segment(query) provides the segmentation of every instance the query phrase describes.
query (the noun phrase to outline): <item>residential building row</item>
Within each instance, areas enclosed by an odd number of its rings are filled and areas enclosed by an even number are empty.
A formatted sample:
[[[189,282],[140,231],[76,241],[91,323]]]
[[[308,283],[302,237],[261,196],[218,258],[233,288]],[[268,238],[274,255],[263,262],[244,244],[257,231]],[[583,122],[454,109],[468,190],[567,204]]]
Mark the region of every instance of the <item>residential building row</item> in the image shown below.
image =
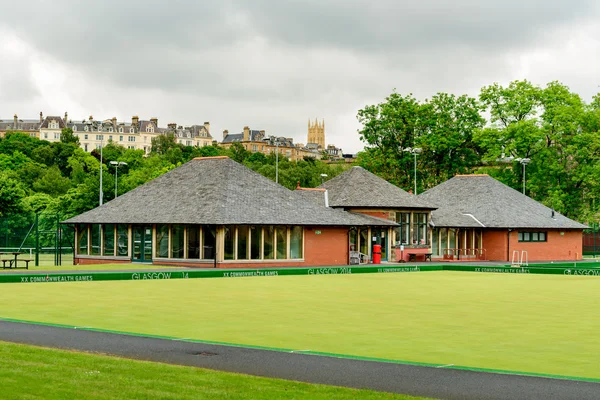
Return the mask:
[[[70,127],[79,139],[81,148],[87,152],[97,149],[109,142],[117,144],[129,149],[143,150],[146,155],[150,153],[152,139],[159,135],[173,135],[178,143],[187,146],[203,147],[217,143],[210,133],[210,122],[205,122],[201,125],[184,126],[169,122],[166,128],[159,126],[157,117],[144,120],[134,115],[129,122],[118,121],[115,117],[103,120],[97,120],[92,117],[80,121],[68,119],[68,112],[61,116],[44,116],[41,111],[38,119],[20,119],[15,114],[12,120],[0,119],[0,138],[8,131],[20,131],[43,140],[54,142],[60,141],[62,129]],[[264,130],[251,130],[247,125],[239,134],[229,134],[228,130],[223,131],[223,139],[220,145],[227,148],[238,142],[249,152],[260,152],[267,155],[276,152],[294,161],[309,157],[319,159],[323,158],[337,160],[343,157],[342,150],[333,145],[325,146],[325,123],[314,120],[314,124],[309,120],[308,129],[307,144],[295,144],[291,137],[267,136]]]

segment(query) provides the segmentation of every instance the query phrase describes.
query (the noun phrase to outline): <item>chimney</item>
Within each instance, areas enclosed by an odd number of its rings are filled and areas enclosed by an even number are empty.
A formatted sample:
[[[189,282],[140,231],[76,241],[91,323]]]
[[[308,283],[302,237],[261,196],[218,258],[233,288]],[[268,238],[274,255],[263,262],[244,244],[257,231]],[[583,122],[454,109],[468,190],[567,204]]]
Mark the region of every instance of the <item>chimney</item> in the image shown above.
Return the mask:
[[[14,116],[14,122],[13,129],[17,130],[15,129],[17,129],[18,117],[16,113]]]
[[[93,116],[90,115],[89,118],[90,121],[93,121]]]
[[[265,130],[261,130],[259,131],[262,136],[264,137],[265,135]]]
[[[43,114],[44,113],[40,112],[40,123],[44,122],[43,121]]]
[[[114,116],[111,120],[113,125],[113,129],[115,129],[116,131],[117,123],[117,118],[115,117]]]
[[[132,125],[135,127],[137,127],[139,123],[139,117],[137,116],[133,116],[132,119]]]
[[[203,124],[208,134],[209,133],[210,135],[210,122],[204,122],[204,124]]]
[[[243,141],[245,142],[249,141],[250,131],[248,126],[245,126],[243,130]]]
[[[177,124],[175,123],[169,123],[168,126],[169,129],[171,129],[175,130],[177,128]]]
[[[158,119],[156,118],[150,118],[150,120],[157,128],[158,126]]]
[[[228,135],[228,130],[224,130],[223,133],[223,139],[225,139]]]
[[[65,125],[68,121],[68,114],[66,111],[64,115],[64,119]]]

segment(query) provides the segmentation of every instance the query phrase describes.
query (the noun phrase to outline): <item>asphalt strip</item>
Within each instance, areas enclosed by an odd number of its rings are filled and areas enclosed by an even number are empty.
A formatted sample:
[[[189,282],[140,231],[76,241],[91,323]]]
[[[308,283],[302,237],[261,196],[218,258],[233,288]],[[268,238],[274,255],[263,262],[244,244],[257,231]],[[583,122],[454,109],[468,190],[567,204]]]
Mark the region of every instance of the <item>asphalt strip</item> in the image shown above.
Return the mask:
[[[600,399],[600,383],[572,380],[492,373],[381,362],[305,354],[300,351],[288,352],[191,342],[181,339],[173,340],[130,335],[16,322],[0,321],[0,340],[31,345],[106,354],[135,359],[159,362],[298,381],[398,393],[442,399],[542,399],[546,400],[559,399]]]

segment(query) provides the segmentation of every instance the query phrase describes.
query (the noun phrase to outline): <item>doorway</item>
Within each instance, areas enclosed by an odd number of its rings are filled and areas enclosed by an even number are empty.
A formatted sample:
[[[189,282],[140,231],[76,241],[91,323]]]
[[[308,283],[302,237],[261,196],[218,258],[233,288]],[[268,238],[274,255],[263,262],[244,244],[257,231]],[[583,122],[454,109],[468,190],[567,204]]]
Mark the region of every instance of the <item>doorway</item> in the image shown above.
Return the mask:
[[[152,262],[152,226],[133,226],[132,229],[133,233],[132,248],[132,262]]]
[[[383,229],[371,228],[371,256],[373,253],[373,245],[377,244],[381,245],[381,261],[387,261],[387,229]]]

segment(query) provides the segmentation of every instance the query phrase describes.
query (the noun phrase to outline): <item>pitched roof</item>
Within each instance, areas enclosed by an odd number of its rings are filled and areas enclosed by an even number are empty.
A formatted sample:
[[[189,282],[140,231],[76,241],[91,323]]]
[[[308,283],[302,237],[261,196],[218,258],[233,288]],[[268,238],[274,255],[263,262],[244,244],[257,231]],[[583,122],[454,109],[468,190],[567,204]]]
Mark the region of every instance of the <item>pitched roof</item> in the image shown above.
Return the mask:
[[[437,206],[433,206],[425,200],[411,194],[375,175],[361,167],[355,166],[346,171],[340,175],[320,185],[319,188],[324,188],[328,190],[329,196],[329,203],[331,207],[336,207],[353,208],[357,207],[372,208],[391,208],[398,209],[402,208],[419,209],[435,209]]]
[[[439,205],[438,209],[432,212],[432,220],[435,225],[441,227],[475,227],[498,228],[538,228],[549,229],[553,228],[576,229],[583,229],[587,227],[560,214],[487,175],[458,175],[445,182],[423,193],[417,197]]]
[[[99,207],[65,221],[65,223],[133,223],[148,224],[155,223],[232,225],[236,224],[337,226],[397,226],[395,222],[372,218],[366,218],[350,213],[321,206],[309,200],[298,198],[293,192],[238,163],[226,157],[208,157],[195,159]]]

